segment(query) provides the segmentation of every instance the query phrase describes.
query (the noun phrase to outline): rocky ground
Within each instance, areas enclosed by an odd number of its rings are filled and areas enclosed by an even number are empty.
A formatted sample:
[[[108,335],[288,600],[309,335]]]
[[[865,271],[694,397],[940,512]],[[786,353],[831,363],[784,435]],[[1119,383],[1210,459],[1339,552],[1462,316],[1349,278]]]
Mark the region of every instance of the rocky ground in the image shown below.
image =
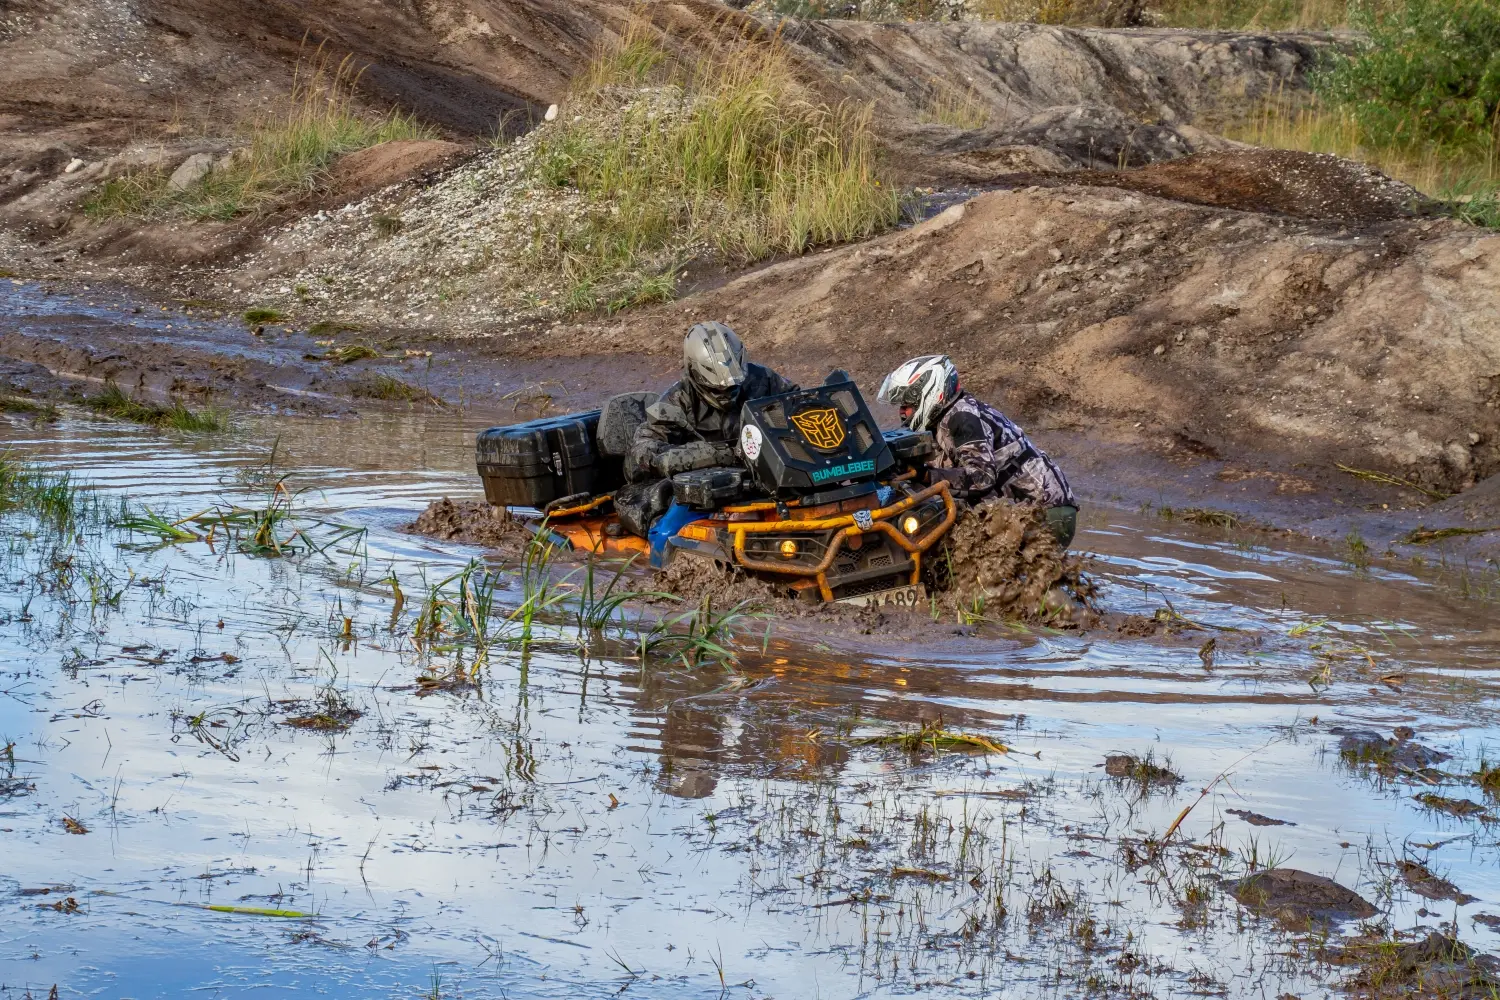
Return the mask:
[[[558,405],[606,390],[542,390],[552,370],[611,372],[624,389],[670,376],[678,330],[696,318],[727,318],[761,358],[809,378],[839,364],[872,386],[897,357],[937,349],[954,355],[971,386],[1077,452],[1205,463],[1244,482],[1325,482],[1338,462],[1418,486],[1395,490],[1403,507],[1473,488],[1449,502],[1456,522],[1485,528],[1500,433],[1500,237],[1441,219],[1416,192],[1346,160],[1241,147],[1207,131],[1280,87],[1295,92],[1332,36],[1093,30],[1002,24],[791,23],[780,26],[807,84],[831,99],[873,100],[893,176],[930,192],[917,215],[955,206],[912,229],[747,270],[700,259],[689,266],[680,301],[612,317],[562,314],[551,289],[529,287],[514,265],[522,231],[540,218],[514,160],[520,147],[489,148],[500,121],[535,121],[628,6],[607,0],[565,5],[507,0],[260,7],[247,14],[207,0],[72,5],[26,0],[9,7],[0,37],[0,261],[13,280],[41,279],[62,288],[133,286],[170,307],[227,312],[270,306],[292,317],[246,352],[236,328],[183,342],[165,322],[135,333],[116,322],[105,349],[82,332],[8,321],[2,348],[13,364],[98,379],[106,368],[157,392],[223,392],[244,402],[345,412],[359,400],[360,368],[375,368],[451,402],[488,391],[549,396]],[[361,90],[371,107],[401,106],[441,129],[447,139],[376,147],[341,160],[317,185],[259,214],[224,222],[90,222],[78,206],[99,183],[126,170],[234,148],[236,123],[287,93],[306,40],[368,64]],[[658,4],[652,17],[674,45],[768,27],[715,2]],[[958,93],[979,111],[967,129],[935,120],[934,97]],[[351,369],[323,358],[328,348],[357,342],[381,353]],[[435,350],[443,375],[412,376],[412,351]]]

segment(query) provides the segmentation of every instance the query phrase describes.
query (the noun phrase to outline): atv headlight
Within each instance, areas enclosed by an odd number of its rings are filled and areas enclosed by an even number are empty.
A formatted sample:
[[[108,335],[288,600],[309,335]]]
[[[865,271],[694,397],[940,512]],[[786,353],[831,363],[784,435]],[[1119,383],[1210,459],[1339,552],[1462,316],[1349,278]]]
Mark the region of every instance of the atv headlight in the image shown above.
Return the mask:
[[[791,559],[795,557],[798,553],[798,543],[792,539],[785,539],[780,543],[779,548],[780,555],[784,558]]]
[[[908,535],[914,535],[918,532],[920,525],[919,519],[915,515],[909,514],[903,518],[901,525],[902,530]]]

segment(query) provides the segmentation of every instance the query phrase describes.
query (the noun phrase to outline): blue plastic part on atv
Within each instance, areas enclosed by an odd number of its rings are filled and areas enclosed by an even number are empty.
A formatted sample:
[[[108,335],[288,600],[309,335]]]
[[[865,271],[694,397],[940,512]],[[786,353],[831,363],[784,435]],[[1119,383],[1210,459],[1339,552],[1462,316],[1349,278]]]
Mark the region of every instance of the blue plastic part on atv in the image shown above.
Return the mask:
[[[650,545],[650,565],[656,569],[665,569],[670,539],[686,524],[702,518],[704,514],[689,507],[674,502],[656,521],[650,529],[648,537]]]

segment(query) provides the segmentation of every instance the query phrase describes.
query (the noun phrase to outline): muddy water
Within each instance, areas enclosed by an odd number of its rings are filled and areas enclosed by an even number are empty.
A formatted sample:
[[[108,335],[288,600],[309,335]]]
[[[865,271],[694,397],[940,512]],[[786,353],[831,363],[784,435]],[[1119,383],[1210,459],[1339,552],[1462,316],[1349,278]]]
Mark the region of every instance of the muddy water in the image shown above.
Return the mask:
[[[1420,742],[1455,754],[1444,769],[1467,774],[1494,739],[1496,609],[1430,580],[1093,504],[1077,544],[1096,554],[1106,610],[1150,617],[1164,607],[1203,627],[1143,638],[1108,629],[1070,636],[1000,624],[891,622],[910,638],[896,645],[853,625],[753,622],[739,640],[739,673],[630,659],[625,641],[583,652],[567,623],[543,626],[527,651],[497,643],[475,686],[426,690],[417,681],[470,665],[474,651],[416,645],[412,626],[424,587],[464,567],[477,553],[404,535],[396,529],[436,495],[475,496],[463,416],[264,420],[229,436],[192,439],[85,420],[0,425],[5,445],[151,510],[183,517],[218,503],[260,503],[271,449],[304,514],[369,529],[321,557],[260,559],[205,542],[152,547],[150,537],[104,530],[63,555],[19,516],[4,520],[10,546],[0,585],[0,737],[16,758],[0,808],[0,996],[58,995],[679,996],[1071,995],[1111,987],[1161,995],[1321,995],[1338,973],[1301,959],[1275,929],[1247,918],[1216,881],[1273,862],[1333,877],[1373,900],[1400,929],[1457,918],[1461,937],[1484,949],[1500,946],[1471,916],[1500,910],[1493,829],[1428,811],[1411,798],[1419,790],[1484,801],[1478,788],[1383,780],[1340,763],[1333,727],[1414,728]],[[1009,756],[905,751],[858,739],[932,718],[1012,746]],[[1404,855],[1422,859],[1480,901],[1431,903],[1402,888],[1385,864]],[[1106,778],[1099,765],[1112,752],[1148,754],[1183,775],[1182,784],[1146,790]],[[1187,820],[1166,864],[1136,866],[1135,854],[1226,768]],[[312,732],[285,724],[333,697],[363,714],[344,732]],[[260,907],[308,917],[213,911],[207,906]],[[513,573],[504,570],[501,605],[520,601]],[[393,574],[408,600],[394,618]],[[1254,826],[1229,809],[1285,822]]]

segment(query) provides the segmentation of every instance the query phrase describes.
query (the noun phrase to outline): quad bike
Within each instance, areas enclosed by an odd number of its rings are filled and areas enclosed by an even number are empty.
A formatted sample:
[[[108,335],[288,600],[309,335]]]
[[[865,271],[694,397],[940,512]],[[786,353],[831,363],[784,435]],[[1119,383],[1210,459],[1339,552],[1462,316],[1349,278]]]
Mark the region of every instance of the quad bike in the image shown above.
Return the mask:
[[[880,431],[853,381],[842,380],[803,390],[745,402],[739,448],[745,464],[681,472],[670,480],[670,498],[644,538],[626,531],[612,503],[623,483],[623,457],[654,396],[638,392],[614,397],[598,410],[482,431],[476,442],[478,467],[489,503],[505,507],[560,543],[583,552],[645,555],[658,570],[677,558],[699,558],[738,568],[809,601],[914,606],[925,599],[923,559],[948,532],[957,515],[947,482],[921,487],[916,475],[934,449],[931,434],[906,430]]]

